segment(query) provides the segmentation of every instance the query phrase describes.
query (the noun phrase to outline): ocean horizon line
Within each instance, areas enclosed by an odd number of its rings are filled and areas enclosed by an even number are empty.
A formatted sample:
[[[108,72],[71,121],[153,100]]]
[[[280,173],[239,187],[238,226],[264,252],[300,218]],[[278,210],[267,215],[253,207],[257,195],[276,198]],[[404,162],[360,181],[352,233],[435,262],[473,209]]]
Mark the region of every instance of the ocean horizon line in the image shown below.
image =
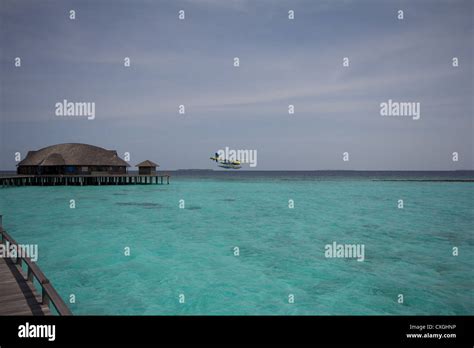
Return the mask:
[[[235,170],[226,170],[201,168],[192,168],[188,169],[184,168],[178,169],[157,169],[158,172],[175,172],[194,171],[217,172],[235,173],[242,172],[396,172],[427,172],[427,173],[431,172],[436,173],[443,172],[447,173],[456,172],[474,172],[474,169],[467,169],[445,170],[420,170],[416,169],[404,170],[397,170],[375,169],[310,169],[273,169],[251,170],[241,170],[243,169]],[[16,174],[16,170],[0,170],[0,174]],[[127,173],[138,173],[138,170],[131,170]]]

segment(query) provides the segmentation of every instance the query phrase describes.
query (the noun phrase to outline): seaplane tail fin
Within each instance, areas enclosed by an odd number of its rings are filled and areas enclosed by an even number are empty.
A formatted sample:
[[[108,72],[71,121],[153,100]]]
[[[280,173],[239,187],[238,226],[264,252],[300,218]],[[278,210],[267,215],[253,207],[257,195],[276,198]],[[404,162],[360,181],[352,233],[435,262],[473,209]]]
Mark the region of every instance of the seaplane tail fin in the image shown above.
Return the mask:
[[[218,162],[219,158],[219,154],[218,153],[214,153],[216,154],[212,157],[210,157],[210,159],[216,162]]]

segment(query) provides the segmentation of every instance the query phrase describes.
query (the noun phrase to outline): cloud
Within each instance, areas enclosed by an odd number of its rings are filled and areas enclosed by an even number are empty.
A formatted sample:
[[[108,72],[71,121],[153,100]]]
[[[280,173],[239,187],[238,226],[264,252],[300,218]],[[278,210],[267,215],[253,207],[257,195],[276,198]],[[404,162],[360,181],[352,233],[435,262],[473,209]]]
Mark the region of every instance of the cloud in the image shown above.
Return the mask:
[[[392,18],[394,5],[379,2],[305,1],[297,2],[263,1],[188,0],[173,2],[120,2],[112,8],[100,2],[80,2],[80,18],[72,24],[62,16],[71,2],[51,2],[43,8],[32,2],[10,2],[0,10],[6,30],[1,35],[2,87],[2,125],[10,146],[32,148],[47,141],[99,141],[131,148],[131,150],[167,148],[178,154],[191,150],[199,154],[226,141],[244,144],[256,144],[266,149],[267,158],[290,157],[295,146],[300,150],[320,148],[338,152],[343,145],[366,149],[386,138],[386,148],[397,149],[397,141],[410,144],[423,138],[425,146],[420,151],[438,146],[440,137],[445,144],[472,153],[472,140],[459,131],[472,130],[472,21],[462,9],[435,5],[424,11],[427,5],[420,2],[406,3],[409,16],[402,24]],[[389,125],[374,117],[379,103],[390,98],[401,98],[422,102],[422,123],[393,122]],[[64,98],[71,100],[90,100],[96,102],[97,119],[91,123],[60,121],[53,116],[54,103]],[[179,155],[164,154],[164,160],[178,167],[186,166]],[[387,161],[413,157],[407,145]],[[11,57],[18,54],[23,57],[24,65],[20,70],[11,68]],[[295,6],[297,20],[290,25],[285,17],[288,6]],[[177,9],[186,7],[188,22],[180,23],[177,19]],[[461,67],[456,70],[449,65],[453,54],[461,57]],[[290,102],[296,106],[297,114],[290,120],[285,110]],[[332,156],[320,154],[321,167],[330,167]],[[177,109],[180,104],[186,105],[187,113],[184,118],[178,118]],[[418,163],[408,159],[399,163],[401,168],[409,168]],[[241,67],[237,69],[232,66],[233,56],[241,57]],[[124,56],[131,57],[132,67],[123,68]],[[347,55],[350,59],[350,68],[342,68],[342,59]],[[306,166],[302,157],[293,159],[295,165]],[[430,157],[430,164],[433,168],[440,163]]]

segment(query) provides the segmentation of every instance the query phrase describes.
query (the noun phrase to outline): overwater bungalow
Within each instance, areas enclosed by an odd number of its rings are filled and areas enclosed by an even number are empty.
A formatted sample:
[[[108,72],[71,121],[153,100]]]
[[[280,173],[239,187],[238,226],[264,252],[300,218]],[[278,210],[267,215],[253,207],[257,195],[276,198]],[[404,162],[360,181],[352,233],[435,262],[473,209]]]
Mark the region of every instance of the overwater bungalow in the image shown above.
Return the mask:
[[[159,165],[149,160],[146,160],[136,165],[139,169],[139,175],[151,175],[156,174],[156,167],[159,167]]]
[[[92,185],[122,185],[145,184],[169,184],[169,175],[156,173],[157,164],[151,161],[145,161],[139,164],[139,173],[127,173],[127,169],[130,165],[118,156],[117,151],[86,144],[74,143],[67,143],[49,146],[35,151],[28,151],[26,158],[17,164],[17,176],[0,176],[0,187],[21,186]]]
[[[24,175],[83,175],[106,174],[126,174],[129,164],[120,158],[115,150],[107,150],[103,148],[87,144],[73,143],[67,143],[49,146],[36,151],[29,151],[25,159],[17,164],[17,173]]]

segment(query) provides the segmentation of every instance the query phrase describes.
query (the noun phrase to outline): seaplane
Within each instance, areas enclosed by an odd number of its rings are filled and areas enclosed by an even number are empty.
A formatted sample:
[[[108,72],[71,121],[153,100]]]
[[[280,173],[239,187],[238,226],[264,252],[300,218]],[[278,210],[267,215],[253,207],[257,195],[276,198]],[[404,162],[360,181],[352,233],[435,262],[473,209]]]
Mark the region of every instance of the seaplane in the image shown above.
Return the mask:
[[[221,158],[218,153],[214,153],[216,154],[212,157],[209,158],[214,161],[218,164],[219,167],[227,169],[239,169],[243,166],[241,166],[241,162],[236,160],[230,160]]]

